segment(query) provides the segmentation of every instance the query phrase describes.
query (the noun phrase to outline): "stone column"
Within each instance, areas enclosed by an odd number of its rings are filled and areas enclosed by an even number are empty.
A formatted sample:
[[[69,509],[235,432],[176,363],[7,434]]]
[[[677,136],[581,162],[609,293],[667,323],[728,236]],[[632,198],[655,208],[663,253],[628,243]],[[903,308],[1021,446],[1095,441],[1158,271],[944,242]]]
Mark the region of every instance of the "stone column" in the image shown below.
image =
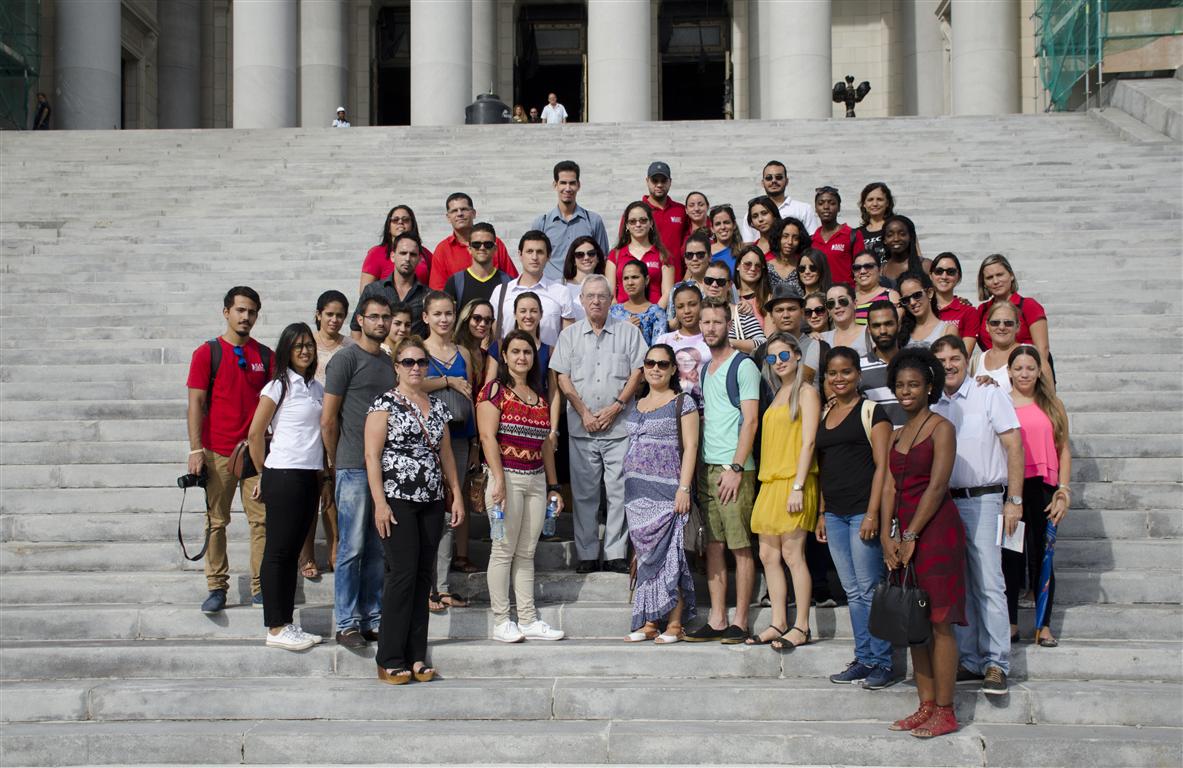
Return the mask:
[[[587,112],[589,122],[637,122],[652,120],[651,85],[651,27],[650,0],[592,0],[588,5],[588,99]]]
[[[201,0],[158,0],[157,13],[160,35],[157,51],[158,75],[158,127],[164,129],[193,129],[201,127]]]
[[[833,113],[831,94],[834,80],[831,62],[831,0],[760,0],[759,23],[762,30],[768,30],[768,46],[764,47],[764,37],[760,42],[761,119],[806,118],[829,118]]]
[[[51,104],[54,110],[53,124],[60,129],[119,129],[121,125],[121,0],[57,0],[55,11],[55,91]]]
[[[299,82],[300,86],[300,126],[305,127],[330,127],[339,106],[345,106],[350,120],[354,120],[355,106],[347,103],[348,71],[347,17],[345,0],[299,0],[300,52]]]
[[[472,44],[472,88],[475,94],[496,91],[498,79],[497,54],[497,12],[495,0],[472,0]],[[513,94],[499,94],[506,102],[511,102]]]
[[[464,123],[464,109],[474,98],[472,83],[472,10],[470,0],[411,0],[411,125],[455,125]]]
[[[1019,0],[954,0],[952,7],[952,41],[951,70],[952,112],[956,115],[1010,114],[1020,112],[1019,69]]]
[[[904,73],[904,107],[906,115],[935,116],[944,114],[944,45],[941,29],[941,23],[935,12],[941,0],[913,0],[901,4],[902,18]]]
[[[298,5],[290,0],[251,0],[247,2],[235,2],[232,7],[233,41],[233,128],[272,128],[293,127],[298,124],[298,69],[299,54]]]
[[[750,117],[749,100],[749,80],[748,0],[734,0],[732,6],[730,58],[731,64],[732,96],[732,119],[746,119]]]

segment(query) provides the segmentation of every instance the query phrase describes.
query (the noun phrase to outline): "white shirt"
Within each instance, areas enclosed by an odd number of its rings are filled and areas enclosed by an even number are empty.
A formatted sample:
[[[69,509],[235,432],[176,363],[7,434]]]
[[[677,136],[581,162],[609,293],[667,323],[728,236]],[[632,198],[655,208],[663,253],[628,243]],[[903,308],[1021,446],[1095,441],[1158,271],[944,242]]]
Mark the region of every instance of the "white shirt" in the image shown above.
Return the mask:
[[[320,382],[314,380],[309,384],[297,373],[288,369],[288,389],[281,404],[281,383],[275,379],[271,381],[260,391],[260,397],[266,397],[280,404],[271,422],[273,437],[270,450],[264,462],[265,467],[276,469],[297,469],[322,470],[324,451],[321,435],[320,421],[325,391]]]
[[[543,109],[541,113],[541,121],[548,124],[561,124],[568,118],[568,114],[562,104],[556,102],[553,106],[548,103]]]
[[[969,370],[969,377],[975,377],[985,375],[989,376],[998,383],[999,387],[1005,392],[1009,394],[1012,389],[1012,385],[1009,374],[1009,367],[1004,360],[1004,365],[996,369],[989,369],[984,366],[984,353],[973,357]]]
[[[516,296],[523,293],[532,292],[538,295],[542,304],[542,316],[539,328],[539,337],[541,342],[554,347],[562,327],[563,319],[575,319],[575,314],[572,303],[572,294],[567,285],[553,279],[543,276],[538,283],[527,287],[521,286],[521,278],[517,278],[505,283],[495,290],[491,298],[495,313],[499,315],[496,319],[500,329],[500,336],[504,337],[514,326],[513,304]],[[501,312],[503,294],[504,296],[504,308]]]
[[[806,226],[811,236],[820,226],[820,221],[813,207],[803,201],[796,201],[786,195],[783,202],[779,205],[778,209],[782,218],[793,217],[801,221]],[[746,222],[746,216],[739,222],[740,226],[741,236],[744,242],[753,242],[759,239],[759,234]]]
[[[347,120],[337,118],[333,120],[332,127],[335,128],[347,128],[351,127],[351,123]]]
[[[939,401],[931,407],[934,412],[950,420],[956,429],[956,458],[950,481],[950,488],[971,488],[994,485],[1008,485],[1007,455],[997,435],[1012,430],[1018,430],[1020,426],[1014,407],[1008,395],[998,387],[990,385],[979,385],[968,374],[960,387],[952,396],[943,392]]]
[[[586,318],[586,311],[582,305],[580,299],[582,284],[569,283],[563,282],[568,291],[573,313],[573,320],[577,322]]]

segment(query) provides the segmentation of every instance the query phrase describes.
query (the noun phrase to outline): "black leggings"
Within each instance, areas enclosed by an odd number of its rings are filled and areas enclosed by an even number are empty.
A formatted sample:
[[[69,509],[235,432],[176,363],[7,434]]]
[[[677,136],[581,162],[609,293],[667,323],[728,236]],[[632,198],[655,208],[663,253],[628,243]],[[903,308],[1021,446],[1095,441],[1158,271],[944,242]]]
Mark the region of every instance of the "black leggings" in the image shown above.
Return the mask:
[[[1044,510],[1051,501],[1056,488],[1044,483],[1041,477],[1025,479],[1023,489],[1023,520],[1025,524],[1024,553],[1019,553],[1003,548],[1002,553],[1002,568],[1005,581],[1009,618],[1011,625],[1018,625],[1018,601],[1025,587],[1035,593],[1039,590],[1041,569],[1045,551],[1048,515]],[[1042,627],[1036,627],[1036,631],[1049,626],[1055,596],[1055,578],[1053,569],[1049,585],[1047,606]]]
[[[382,540],[385,566],[381,619],[376,657],[378,666],[390,669],[411,668],[414,663],[425,661],[429,620],[428,599],[432,584],[432,573],[443,527],[444,505],[442,499],[424,504],[388,497],[387,501],[397,523],[391,527],[390,535]]]
[[[270,628],[280,627],[293,622],[295,595],[298,579],[298,562],[303,543],[319,504],[319,487],[316,470],[300,469],[276,469],[264,467],[262,475],[262,497],[266,511],[266,536],[263,557],[260,569],[260,586],[264,602],[264,624]]]

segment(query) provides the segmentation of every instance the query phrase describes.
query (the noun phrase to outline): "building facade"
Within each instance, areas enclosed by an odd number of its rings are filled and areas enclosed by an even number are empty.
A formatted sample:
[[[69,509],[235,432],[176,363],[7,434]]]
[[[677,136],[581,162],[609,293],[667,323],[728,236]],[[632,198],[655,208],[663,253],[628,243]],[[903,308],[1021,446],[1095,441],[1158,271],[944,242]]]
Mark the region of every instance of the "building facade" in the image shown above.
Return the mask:
[[[40,0],[41,58],[35,89],[50,94],[56,128],[268,128],[329,125],[338,106],[345,106],[354,126],[381,124],[446,125],[464,122],[464,109],[478,93],[493,90],[506,102],[541,107],[553,90],[574,120],[608,122],[690,119],[776,119],[842,116],[846,107],[831,101],[833,84],[849,74],[872,85],[858,116],[984,114],[1042,111],[1046,107],[1037,71],[1031,0]]]

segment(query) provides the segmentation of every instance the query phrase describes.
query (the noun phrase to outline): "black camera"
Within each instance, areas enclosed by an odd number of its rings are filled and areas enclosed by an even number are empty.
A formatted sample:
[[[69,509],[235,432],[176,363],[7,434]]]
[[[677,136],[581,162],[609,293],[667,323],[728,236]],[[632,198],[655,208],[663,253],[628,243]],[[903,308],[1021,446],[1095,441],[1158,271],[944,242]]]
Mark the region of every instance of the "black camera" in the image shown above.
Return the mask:
[[[179,488],[184,489],[195,487],[200,487],[205,488],[207,481],[207,474],[203,467],[201,474],[188,473],[177,478],[177,484]]]

